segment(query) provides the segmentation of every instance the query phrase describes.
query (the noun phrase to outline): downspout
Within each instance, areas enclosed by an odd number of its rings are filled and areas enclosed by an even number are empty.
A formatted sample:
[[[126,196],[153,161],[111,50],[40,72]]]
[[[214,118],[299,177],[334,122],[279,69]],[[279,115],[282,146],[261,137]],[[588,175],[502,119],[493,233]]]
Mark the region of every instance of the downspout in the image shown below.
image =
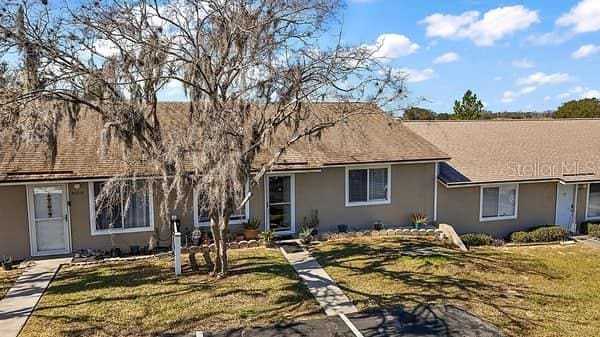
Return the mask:
[[[434,179],[434,190],[433,211],[433,221],[437,223],[437,214],[438,194],[438,184],[437,179],[438,181],[439,167],[439,162],[435,162]]]

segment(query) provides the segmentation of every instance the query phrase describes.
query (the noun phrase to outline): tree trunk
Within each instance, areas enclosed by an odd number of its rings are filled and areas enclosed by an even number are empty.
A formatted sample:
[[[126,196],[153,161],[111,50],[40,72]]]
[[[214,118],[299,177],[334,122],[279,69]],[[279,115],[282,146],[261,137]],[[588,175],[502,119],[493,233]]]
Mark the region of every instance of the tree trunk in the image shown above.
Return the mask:
[[[222,241],[220,246],[219,255],[218,253],[219,262],[221,269],[217,276],[222,277],[226,276],[228,272],[228,258],[227,254],[228,242],[227,232],[229,220],[229,215],[225,214],[219,220],[219,232]]]
[[[221,271],[221,260],[220,256],[221,252],[221,247],[223,243],[221,232],[219,229],[218,219],[212,216],[211,217],[211,230],[215,246],[216,257],[213,272],[214,275],[218,275]]]

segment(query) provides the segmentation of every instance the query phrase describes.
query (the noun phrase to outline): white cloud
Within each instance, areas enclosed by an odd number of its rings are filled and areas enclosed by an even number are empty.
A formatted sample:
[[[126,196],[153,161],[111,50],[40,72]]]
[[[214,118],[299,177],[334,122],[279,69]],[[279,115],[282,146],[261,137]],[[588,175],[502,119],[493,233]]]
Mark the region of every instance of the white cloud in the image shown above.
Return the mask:
[[[390,34],[383,34],[378,37],[375,44],[371,45],[366,45],[364,46],[373,52],[373,58],[379,58],[392,59],[412,54],[416,52],[421,47],[416,43],[412,42],[408,37],[400,34],[388,33]]]
[[[576,86],[564,92],[557,95],[556,94],[556,98],[560,99],[564,99],[573,96],[577,96],[580,98],[600,98],[600,90],[596,89],[593,89],[581,86]]]
[[[494,77],[495,82],[496,81],[500,81],[503,80],[503,77],[501,76],[498,76]]]
[[[560,44],[568,40],[573,37],[573,33],[569,32],[562,32],[554,31],[552,32],[534,35],[531,35],[525,40],[529,43],[536,45],[551,45]]]
[[[427,24],[426,31],[426,35],[429,37],[434,37],[451,38],[455,37],[468,25],[474,22],[478,18],[480,13],[477,11],[468,11],[459,15],[455,15],[436,13],[428,16],[418,23]]]
[[[528,76],[518,79],[517,84],[520,85],[536,85],[551,84],[555,84],[565,82],[571,79],[570,75],[566,73],[558,73],[546,74],[542,72],[537,72]]]
[[[426,30],[427,37],[439,37],[453,39],[469,39],[479,46],[491,46],[498,40],[502,39],[507,36],[521,30],[527,29],[533,23],[539,22],[539,18],[537,12],[520,5],[513,6],[499,7],[488,11],[481,16],[479,12],[475,11],[468,11],[458,15],[436,13],[428,16],[419,22],[427,25]]]
[[[600,52],[600,45],[588,44],[584,45],[583,45],[571,54],[571,55],[573,59],[580,59],[585,58],[594,54]]]
[[[512,61],[512,66],[516,68],[525,69],[527,69],[535,67],[535,64],[531,61],[525,58],[524,59]]]
[[[570,11],[559,17],[556,21],[557,26],[569,27],[573,32],[578,33],[591,32],[600,30],[600,1],[596,0],[581,0],[576,6],[571,8]]]
[[[516,92],[511,90],[503,92],[503,97],[501,98],[501,102],[506,103],[510,103],[514,101],[515,99],[519,97],[533,92],[537,90],[537,87],[533,86],[530,86],[522,88],[520,90]]]
[[[93,44],[94,52],[105,58],[113,56],[119,53],[119,49],[112,41],[103,39],[97,39]]]
[[[545,96],[544,99],[544,101],[548,101],[551,100],[552,97],[550,96]]]
[[[433,69],[429,68],[421,70],[417,69],[407,68],[400,68],[395,70],[402,74],[406,77],[406,81],[410,83],[422,82],[430,79],[435,76],[435,72]]]
[[[600,90],[594,89],[587,89],[579,96],[582,98],[600,98]]]
[[[443,54],[434,59],[433,62],[434,64],[445,63],[450,63],[458,61],[460,57],[457,53],[453,52],[449,52],[444,54]]]

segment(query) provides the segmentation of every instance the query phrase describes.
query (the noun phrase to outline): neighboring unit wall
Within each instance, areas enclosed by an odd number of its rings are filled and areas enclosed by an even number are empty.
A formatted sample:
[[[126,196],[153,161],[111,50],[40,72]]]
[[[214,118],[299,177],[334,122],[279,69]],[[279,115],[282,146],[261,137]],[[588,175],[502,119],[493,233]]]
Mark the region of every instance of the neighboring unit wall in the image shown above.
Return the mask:
[[[24,259],[30,256],[29,230],[28,219],[26,186],[0,186],[0,258],[3,256],[11,256],[15,259]]]
[[[349,229],[372,228],[373,221],[380,221],[390,226],[405,225],[410,224],[410,215],[416,212],[423,213],[432,218],[433,214],[433,204],[435,164],[431,163],[424,164],[402,164],[392,165],[391,184],[391,204],[373,205],[345,207],[345,167],[323,169],[321,172],[296,174],[295,178],[296,200],[296,227],[297,231],[301,229],[305,217],[309,217],[313,210],[318,210],[320,231],[337,231],[337,225],[342,224],[348,225]]]
[[[513,232],[547,224],[555,223],[556,183],[531,183],[519,185],[517,219],[490,221],[479,221],[480,209],[480,186],[447,188],[438,182],[438,222],[451,224],[459,234],[470,233],[488,233],[499,238],[504,238]]]

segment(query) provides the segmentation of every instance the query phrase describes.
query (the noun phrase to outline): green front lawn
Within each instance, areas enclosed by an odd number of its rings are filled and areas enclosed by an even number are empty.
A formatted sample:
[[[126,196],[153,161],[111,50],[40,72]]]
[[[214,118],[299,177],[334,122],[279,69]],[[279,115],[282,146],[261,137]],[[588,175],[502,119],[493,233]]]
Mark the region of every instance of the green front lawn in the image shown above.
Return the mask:
[[[0,299],[2,299],[18,278],[22,272],[22,270],[14,270],[8,271],[0,270]]]
[[[568,246],[548,246],[474,249],[467,253],[441,248],[436,242],[423,239],[406,240],[398,237],[364,238],[330,241],[316,246],[315,253],[321,263],[332,277],[361,310],[382,307],[386,308],[403,307],[409,309],[425,304],[453,304],[465,308],[502,328],[509,336],[600,336],[600,251],[580,245]],[[433,252],[410,253],[416,249],[431,247],[435,247]]]
[[[320,309],[304,285],[278,250],[272,249],[257,248],[230,251],[232,275],[226,279],[215,280],[206,275],[187,275],[175,279],[172,269],[172,260],[146,260],[125,263],[63,268],[54,280],[26,325],[20,336],[154,336],[166,333],[186,334],[196,330],[213,331],[315,317],[321,315]]]

